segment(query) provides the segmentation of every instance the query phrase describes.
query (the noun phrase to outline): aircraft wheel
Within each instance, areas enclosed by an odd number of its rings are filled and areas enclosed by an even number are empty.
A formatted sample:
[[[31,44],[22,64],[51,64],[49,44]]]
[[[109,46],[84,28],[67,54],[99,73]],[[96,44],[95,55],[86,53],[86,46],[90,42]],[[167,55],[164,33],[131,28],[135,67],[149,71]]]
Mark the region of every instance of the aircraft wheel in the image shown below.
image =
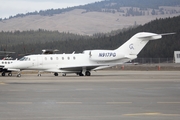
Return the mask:
[[[39,71],[38,70],[38,75],[36,76],[40,77],[41,76],[41,72]]]
[[[58,73],[54,73],[54,76],[58,76]]]
[[[2,76],[5,76],[5,72],[2,72]]]
[[[85,75],[81,72],[80,74],[79,72],[79,76],[83,76]]]
[[[85,74],[87,76],[91,76],[91,73],[88,71],[86,71]]]
[[[21,74],[17,74],[17,77],[21,77]]]
[[[11,78],[12,74],[11,72],[7,74],[9,75],[7,76],[10,76]]]
[[[66,73],[63,73],[62,76],[66,76]]]
[[[42,74],[38,74],[38,77],[42,76],[40,75]]]

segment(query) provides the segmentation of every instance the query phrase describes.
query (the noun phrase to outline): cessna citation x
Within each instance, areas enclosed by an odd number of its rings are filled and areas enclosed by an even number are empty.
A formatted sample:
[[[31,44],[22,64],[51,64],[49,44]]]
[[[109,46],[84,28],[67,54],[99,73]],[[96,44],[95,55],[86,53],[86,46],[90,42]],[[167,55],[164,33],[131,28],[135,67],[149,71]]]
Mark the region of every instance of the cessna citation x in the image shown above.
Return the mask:
[[[24,57],[18,61],[14,63],[7,65],[5,68],[11,71],[19,71],[17,75],[17,77],[21,77],[20,71],[25,70],[34,70],[50,72],[54,73],[55,76],[58,76],[58,73],[63,73],[64,77],[67,73],[75,73],[80,76],[85,76],[83,75],[89,76],[91,75],[90,71],[102,69],[122,64],[137,58],[137,56],[139,53],[143,48],[150,40],[154,40],[162,38],[163,35],[168,35],[173,34],[175,33],[158,34],[146,32],[141,32],[136,34],[132,37],[120,47],[114,50],[86,50],[82,53],[78,53],[78,54],[73,52],[72,54],[56,54],[42,55],[44,54],[36,55],[29,55]],[[38,72],[38,76],[41,76],[40,72],[39,74]]]

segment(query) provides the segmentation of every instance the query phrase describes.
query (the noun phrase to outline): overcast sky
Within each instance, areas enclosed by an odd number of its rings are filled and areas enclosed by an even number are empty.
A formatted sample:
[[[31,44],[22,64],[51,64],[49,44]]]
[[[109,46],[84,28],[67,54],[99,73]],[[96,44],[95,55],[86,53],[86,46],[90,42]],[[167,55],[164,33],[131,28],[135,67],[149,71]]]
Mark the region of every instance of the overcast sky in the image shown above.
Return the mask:
[[[14,16],[19,13],[23,13],[23,14],[28,12],[32,12],[41,10],[45,10],[53,8],[55,9],[58,8],[65,8],[75,6],[82,5],[90,3],[98,2],[103,0],[0,0],[0,18],[9,18],[9,16]]]

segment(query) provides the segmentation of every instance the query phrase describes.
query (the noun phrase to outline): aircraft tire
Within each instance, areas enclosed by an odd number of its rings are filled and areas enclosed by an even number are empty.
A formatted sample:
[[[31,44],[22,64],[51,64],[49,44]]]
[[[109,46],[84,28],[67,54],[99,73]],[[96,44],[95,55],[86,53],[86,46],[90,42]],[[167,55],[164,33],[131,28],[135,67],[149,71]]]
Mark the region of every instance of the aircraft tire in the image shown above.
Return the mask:
[[[7,76],[10,76],[11,78],[12,74],[11,72],[7,74],[9,75]]]
[[[3,73],[0,75],[5,76],[5,72],[1,72]]]
[[[21,74],[18,74],[17,77],[21,77]]]
[[[79,76],[84,76],[84,74],[83,73],[79,73]]]
[[[87,76],[91,76],[91,75],[90,71],[86,71],[85,74]]]
[[[40,75],[42,74],[38,74],[38,77],[42,76]]]
[[[54,76],[58,76],[58,73],[54,73]]]
[[[62,76],[66,76],[66,73],[63,73]]]

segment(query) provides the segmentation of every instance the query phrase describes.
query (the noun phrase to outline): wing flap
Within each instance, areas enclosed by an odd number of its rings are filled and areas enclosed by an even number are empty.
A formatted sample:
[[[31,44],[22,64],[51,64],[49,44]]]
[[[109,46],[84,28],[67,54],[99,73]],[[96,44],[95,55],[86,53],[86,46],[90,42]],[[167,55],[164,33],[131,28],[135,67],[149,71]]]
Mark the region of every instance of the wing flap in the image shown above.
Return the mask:
[[[63,67],[59,68],[60,70],[71,71],[81,71],[85,69],[89,71],[93,70],[91,69],[96,69],[94,68],[101,66],[99,65],[85,65],[81,66],[72,66],[68,67],[67,65],[67,67]]]

